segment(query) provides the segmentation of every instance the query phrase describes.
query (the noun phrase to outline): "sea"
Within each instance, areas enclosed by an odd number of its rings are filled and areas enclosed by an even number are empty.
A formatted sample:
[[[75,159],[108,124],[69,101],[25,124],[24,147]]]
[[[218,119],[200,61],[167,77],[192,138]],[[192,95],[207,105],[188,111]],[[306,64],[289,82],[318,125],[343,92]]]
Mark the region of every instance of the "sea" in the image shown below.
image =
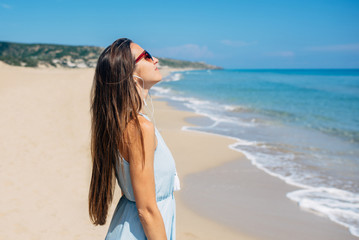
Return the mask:
[[[201,70],[174,72],[152,88],[150,93],[163,98],[181,110],[193,111],[205,117],[206,121],[198,121],[196,127],[185,126],[185,130],[200,131],[234,138],[238,141],[228,147],[244,154],[255,166],[269,174],[282,180],[289,184],[297,186],[301,189],[286,194],[289,199],[298,203],[301,208],[327,217],[331,220],[348,228],[352,235],[359,237],[359,69],[282,69],[260,70],[222,69],[220,70]]]

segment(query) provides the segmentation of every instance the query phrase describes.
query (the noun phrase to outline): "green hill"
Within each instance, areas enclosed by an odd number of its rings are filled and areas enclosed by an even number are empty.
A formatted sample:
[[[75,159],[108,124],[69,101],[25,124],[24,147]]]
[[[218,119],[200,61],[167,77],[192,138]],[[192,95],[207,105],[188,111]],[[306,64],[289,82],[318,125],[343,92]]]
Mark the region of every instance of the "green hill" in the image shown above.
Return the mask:
[[[40,65],[49,67],[50,66],[56,67],[77,68],[91,68],[96,66],[97,60],[104,48],[92,46],[75,46],[51,44],[28,44],[8,42],[0,42],[0,60],[11,65],[31,67],[36,67]],[[166,58],[159,58],[161,67],[165,66],[177,68],[211,69],[220,69],[222,68],[201,62],[196,62],[177,60]]]

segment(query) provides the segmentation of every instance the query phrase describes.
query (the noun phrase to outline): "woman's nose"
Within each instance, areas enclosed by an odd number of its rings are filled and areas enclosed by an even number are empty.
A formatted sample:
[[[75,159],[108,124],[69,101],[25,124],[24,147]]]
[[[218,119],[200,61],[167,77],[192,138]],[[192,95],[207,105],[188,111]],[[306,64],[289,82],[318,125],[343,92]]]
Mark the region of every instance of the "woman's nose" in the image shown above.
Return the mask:
[[[160,61],[155,57],[153,57],[154,61],[154,64],[156,64]]]

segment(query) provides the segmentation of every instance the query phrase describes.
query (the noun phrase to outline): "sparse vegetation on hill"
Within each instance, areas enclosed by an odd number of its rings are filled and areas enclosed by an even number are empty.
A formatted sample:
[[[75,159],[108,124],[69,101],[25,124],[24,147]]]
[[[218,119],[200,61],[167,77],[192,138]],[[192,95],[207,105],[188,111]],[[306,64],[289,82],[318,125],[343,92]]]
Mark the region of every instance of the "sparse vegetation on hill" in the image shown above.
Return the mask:
[[[67,67],[75,67],[79,68],[94,67],[96,64],[97,58],[104,48],[88,46],[72,46],[49,44],[25,44],[6,42],[0,42],[0,60],[8,64],[12,65],[32,67],[36,67],[41,64],[41,65],[58,67],[58,66]]]
[[[37,67],[40,65],[49,67],[51,66],[56,67],[79,68],[91,68],[96,66],[97,60],[103,49],[102,47],[86,46],[74,46],[51,44],[29,44],[6,42],[0,42],[0,60],[11,65],[31,67]],[[161,67],[168,66],[168,67],[181,68],[208,69],[221,69],[219,67],[200,62],[194,62],[177,60],[165,58],[159,58]]]
[[[205,69],[221,69],[221,67],[210,65],[203,62],[195,62],[180,60],[171,59],[167,58],[158,58],[161,66],[166,66],[176,68],[186,68]]]

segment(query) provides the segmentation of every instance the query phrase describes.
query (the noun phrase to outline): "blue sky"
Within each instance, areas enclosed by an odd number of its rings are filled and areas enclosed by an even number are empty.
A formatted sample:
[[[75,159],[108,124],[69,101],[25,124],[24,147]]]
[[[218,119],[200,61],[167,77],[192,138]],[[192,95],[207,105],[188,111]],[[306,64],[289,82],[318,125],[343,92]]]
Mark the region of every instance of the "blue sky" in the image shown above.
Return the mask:
[[[28,43],[52,43],[74,45],[89,45],[106,47],[119,37],[128,37],[156,56],[195,61],[202,61],[227,68],[359,68],[359,1],[338,0],[266,1],[249,0],[243,1],[216,0],[210,1],[193,0],[171,1],[130,1],[54,0],[40,1],[0,0],[0,41],[8,41]]]

